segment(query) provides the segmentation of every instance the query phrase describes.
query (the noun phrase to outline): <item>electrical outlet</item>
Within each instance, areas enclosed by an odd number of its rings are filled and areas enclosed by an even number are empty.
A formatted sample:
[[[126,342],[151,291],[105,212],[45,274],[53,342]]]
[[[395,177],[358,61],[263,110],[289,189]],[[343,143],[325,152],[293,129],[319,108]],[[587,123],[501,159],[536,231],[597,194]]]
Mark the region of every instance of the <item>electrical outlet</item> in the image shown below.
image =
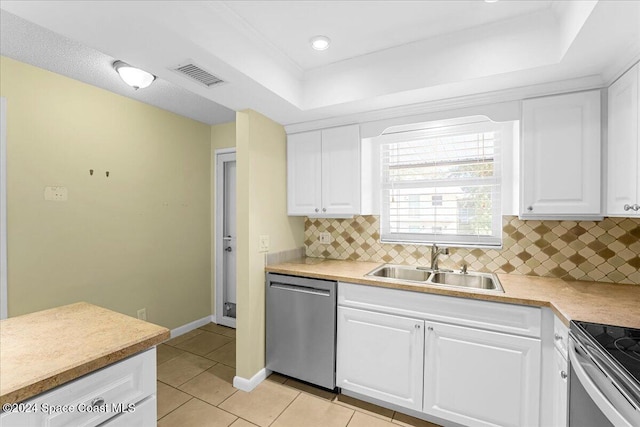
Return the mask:
[[[146,308],[142,308],[137,311],[137,317],[138,319],[146,321],[147,319]]]
[[[260,235],[259,238],[259,248],[258,252],[268,252],[269,250],[270,240],[268,235]]]
[[[321,232],[319,235],[319,240],[321,244],[330,244],[332,239],[331,236],[332,235],[328,232]]]

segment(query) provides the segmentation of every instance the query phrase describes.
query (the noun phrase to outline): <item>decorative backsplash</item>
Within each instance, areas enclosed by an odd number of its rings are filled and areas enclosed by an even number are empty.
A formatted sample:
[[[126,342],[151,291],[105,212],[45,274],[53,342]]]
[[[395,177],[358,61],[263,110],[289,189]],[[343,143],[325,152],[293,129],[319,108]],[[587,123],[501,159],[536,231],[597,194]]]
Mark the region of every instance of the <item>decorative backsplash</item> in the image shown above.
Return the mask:
[[[553,277],[569,280],[579,280],[634,284],[640,285],[640,219],[620,218],[606,218],[600,222],[584,221],[521,220],[514,216],[503,216],[503,249],[484,249],[450,248],[450,255],[439,257],[439,263],[442,268],[458,269],[466,263],[470,270]],[[379,218],[375,216],[357,216],[351,219],[319,219],[307,218],[305,222],[305,239],[306,255],[310,257],[405,264],[430,265],[430,246],[416,245],[384,244],[379,242]],[[321,244],[318,237],[320,232],[330,232],[331,244]]]

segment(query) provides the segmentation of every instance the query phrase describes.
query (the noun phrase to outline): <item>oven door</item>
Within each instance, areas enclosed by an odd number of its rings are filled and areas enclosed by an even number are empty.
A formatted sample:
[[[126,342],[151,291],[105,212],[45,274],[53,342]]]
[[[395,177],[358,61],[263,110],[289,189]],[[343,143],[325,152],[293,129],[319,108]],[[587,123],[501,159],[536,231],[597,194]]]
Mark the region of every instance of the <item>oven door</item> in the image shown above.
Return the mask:
[[[569,350],[570,364],[569,427],[607,427],[611,426],[620,427],[635,427],[640,426],[640,407],[633,397],[626,393],[624,385],[617,381],[613,372],[616,368],[608,365],[607,360],[598,355],[598,351],[589,351],[570,334],[570,346]]]

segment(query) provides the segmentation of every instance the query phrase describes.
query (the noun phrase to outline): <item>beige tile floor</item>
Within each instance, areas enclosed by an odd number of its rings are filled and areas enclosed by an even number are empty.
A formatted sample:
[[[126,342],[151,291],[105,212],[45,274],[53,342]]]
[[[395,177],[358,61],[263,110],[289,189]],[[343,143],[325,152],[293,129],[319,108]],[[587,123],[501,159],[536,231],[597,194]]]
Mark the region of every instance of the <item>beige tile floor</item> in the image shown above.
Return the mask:
[[[226,426],[239,427],[261,426],[286,427],[394,427],[401,426],[438,427],[434,424],[354,399],[328,392],[280,375],[274,374],[249,393],[235,389],[232,384],[235,373],[235,330],[211,323],[158,346],[157,353],[158,427],[222,427]]]

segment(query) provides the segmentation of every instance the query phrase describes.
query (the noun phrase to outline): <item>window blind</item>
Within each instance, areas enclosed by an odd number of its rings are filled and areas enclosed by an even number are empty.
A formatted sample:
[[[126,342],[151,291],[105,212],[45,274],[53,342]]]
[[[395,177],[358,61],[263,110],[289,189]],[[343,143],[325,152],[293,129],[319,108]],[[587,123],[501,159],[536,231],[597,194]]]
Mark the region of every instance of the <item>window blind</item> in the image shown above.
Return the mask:
[[[437,129],[396,133],[381,136],[381,187],[382,191],[381,216],[381,241],[423,244],[433,243],[454,246],[500,247],[502,234],[501,217],[500,143],[501,129],[499,124],[488,121]]]

